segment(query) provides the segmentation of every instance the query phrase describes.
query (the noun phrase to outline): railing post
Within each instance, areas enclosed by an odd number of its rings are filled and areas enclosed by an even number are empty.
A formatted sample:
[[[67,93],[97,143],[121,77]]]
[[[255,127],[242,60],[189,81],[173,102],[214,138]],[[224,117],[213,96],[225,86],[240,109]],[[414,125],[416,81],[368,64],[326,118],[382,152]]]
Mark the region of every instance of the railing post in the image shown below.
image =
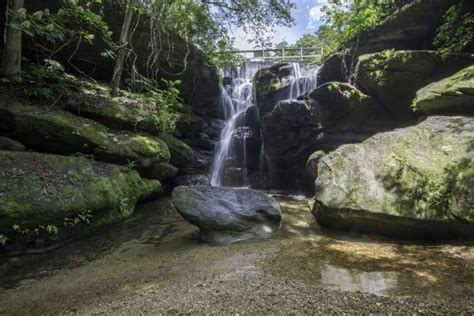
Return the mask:
[[[303,47],[300,47],[300,61],[303,62]]]
[[[285,49],[283,46],[282,51],[282,62],[285,61]]]

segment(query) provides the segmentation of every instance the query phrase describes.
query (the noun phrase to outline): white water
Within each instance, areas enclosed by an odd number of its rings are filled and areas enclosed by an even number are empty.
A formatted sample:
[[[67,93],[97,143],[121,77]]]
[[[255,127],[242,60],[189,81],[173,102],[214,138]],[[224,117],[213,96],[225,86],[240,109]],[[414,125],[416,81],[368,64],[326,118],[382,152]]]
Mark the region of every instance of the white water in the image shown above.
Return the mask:
[[[231,159],[234,150],[232,142],[233,136],[236,129],[237,118],[251,106],[254,105],[254,98],[253,93],[252,80],[257,71],[265,66],[264,64],[254,63],[248,63],[239,67],[233,72],[229,74],[232,78],[232,84],[225,87],[222,91],[219,105],[222,112],[224,114],[225,124],[220,136],[220,140],[216,150],[211,173],[211,186],[223,186],[226,164],[226,159]],[[318,67],[310,67],[302,69],[298,63],[292,63],[292,75],[282,83],[290,86],[287,99],[295,99],[300,95],[306,92],[314,89],[317,85],[316,79]],[[247,175],[244,168],[241,178],[237,182],[244,186],[248,185]],[[246,152],[243,153],[244,167],[246,164]],[[244,138],[244,149],[246,142]],[[262,150],[261,155],[265,155]]]
[[[230,157],[232,148],[232,137],[236,127],[236,118],[254,104],[253,93],[252,80],[257,71],[263,66],[257,63],[249,63],[242,66],[237,67],[236,71],[231,74],[232,80],[232,84],[225,87],[222,91],[219,105],[224,114],[225,124],[221,134],[219,144],[217,148],[212,169],[211,178],[211,186],[222,186],[225,163],[226,158]]]

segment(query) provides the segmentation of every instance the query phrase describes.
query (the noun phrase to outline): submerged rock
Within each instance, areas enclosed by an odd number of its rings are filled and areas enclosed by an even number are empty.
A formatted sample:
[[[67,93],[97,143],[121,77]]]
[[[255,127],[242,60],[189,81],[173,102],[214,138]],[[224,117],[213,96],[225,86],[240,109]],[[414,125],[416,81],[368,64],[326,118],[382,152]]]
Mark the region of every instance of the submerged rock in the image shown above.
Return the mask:
[[[433,116],[416,126],[378,134],[359,144],[345,145],[323,157],[318,164],[318,177],[315,182],[316,190],[313,211],[319,225],[340,229],[381,234],[403,238],[447,238],[455,236],[470,236],[474,234],[474,139],[474,118],[466,117],[439,117]]]
[[[461,114],[470,113],[474,113],[474,66],[470,66],[460,71],[453,75],[439,81],[431,84],[419,90],[412,106],[415,111],[428,114],[437,113],[456,113]]]
[[[279,229],[281,217],[279,204],[276,200],[259,191],[247,189],[239,189],[204,186],[197,186],[189,187],[181,186],[175,188],[172,193],[172,199],[176,208],[185,219],[200,228],[200,239],[205,242],[216,243],[230,243],[257,237],[264,237]]]
[[[71,228],[67,223],[67,218],[74,222],[74,219],[79,218],[73,227],[94,226],[117,221],[126,218],[132,214],[137,201],[159,190],[161,186],[159,181],[142,179],[136,171],[125,167],[98,162],[82,157],[69,157],[36,153],[5,151],[0,151],[0,230],[0,234],[4,234],[11,239],[18,237],[18,229],[32,231],[48,225],[53,225],[60,231]],[[18,225],[17,232],[13,232],[13,225]],[[84,220],[86,215],[90,224]]]

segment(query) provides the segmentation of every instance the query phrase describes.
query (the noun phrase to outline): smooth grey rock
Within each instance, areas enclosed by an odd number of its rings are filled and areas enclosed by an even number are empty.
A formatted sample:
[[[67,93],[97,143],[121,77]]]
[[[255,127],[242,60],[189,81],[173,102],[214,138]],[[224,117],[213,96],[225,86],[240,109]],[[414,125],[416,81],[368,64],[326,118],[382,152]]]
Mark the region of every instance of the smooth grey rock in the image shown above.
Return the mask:
[[[276,200],[262,192],[254,190],[204,186],[195,186],[191,187],[181,186],[175,188],[172,193],[172,199],[176,208],[186,220],[200,229],[200,241],[212,243],[231,243],[258,237],[265,237],[279,229],[281,217],[279,204]]]

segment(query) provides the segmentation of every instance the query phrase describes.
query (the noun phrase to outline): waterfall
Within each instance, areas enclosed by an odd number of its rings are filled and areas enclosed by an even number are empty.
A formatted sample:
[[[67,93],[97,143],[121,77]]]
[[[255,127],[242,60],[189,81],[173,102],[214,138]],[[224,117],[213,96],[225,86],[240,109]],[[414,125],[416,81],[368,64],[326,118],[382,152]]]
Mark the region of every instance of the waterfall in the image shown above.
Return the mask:
[[[222,90],[219,106],[224,115],[225,123],[224,127],[221,133],[220,140],[216,151],[211,174],[211,186],[222,186],[226,163],[226,159],[231,159],[233,152],[232,139],[236,130],[236,122],[238,117],[254,104],[253,95],[252,79],[258,70],[264,66],[260,63],[246,63],[236,68],[235,71],[227,71],[227,76],[229,73],[232,80],[231,84],[224,87]],[[244,152],[244,160],[246,159]]]
[[[211,186],[247,186],[251,184],[248,178],[247,163],[247,140],[251,136],[245,126],[238,126],[239,120],[251,106],[255,105],[253,93],[253,78],[257,71],[262,68],[268,66],[268,64],[254,62],[250,62],[237,67],[232,70],[228,68],[224,74],[231,81],[222,90],[219,106],[225,121],[215,153],[214,160],[211,172]],[[288,91],[288,95],[285,99],[295,99],[302,94],[315,88],[317,84],[316,78],[318,67],[306,66],[302,66],[298,63],[291,63],[292,71],[291,75],[287,78],[282,79],[282,83]],[[263,146],[261,146],[262,150],[258,154],[262,160],[264,156]],[[240,144],[237,143],[240,138]]]

